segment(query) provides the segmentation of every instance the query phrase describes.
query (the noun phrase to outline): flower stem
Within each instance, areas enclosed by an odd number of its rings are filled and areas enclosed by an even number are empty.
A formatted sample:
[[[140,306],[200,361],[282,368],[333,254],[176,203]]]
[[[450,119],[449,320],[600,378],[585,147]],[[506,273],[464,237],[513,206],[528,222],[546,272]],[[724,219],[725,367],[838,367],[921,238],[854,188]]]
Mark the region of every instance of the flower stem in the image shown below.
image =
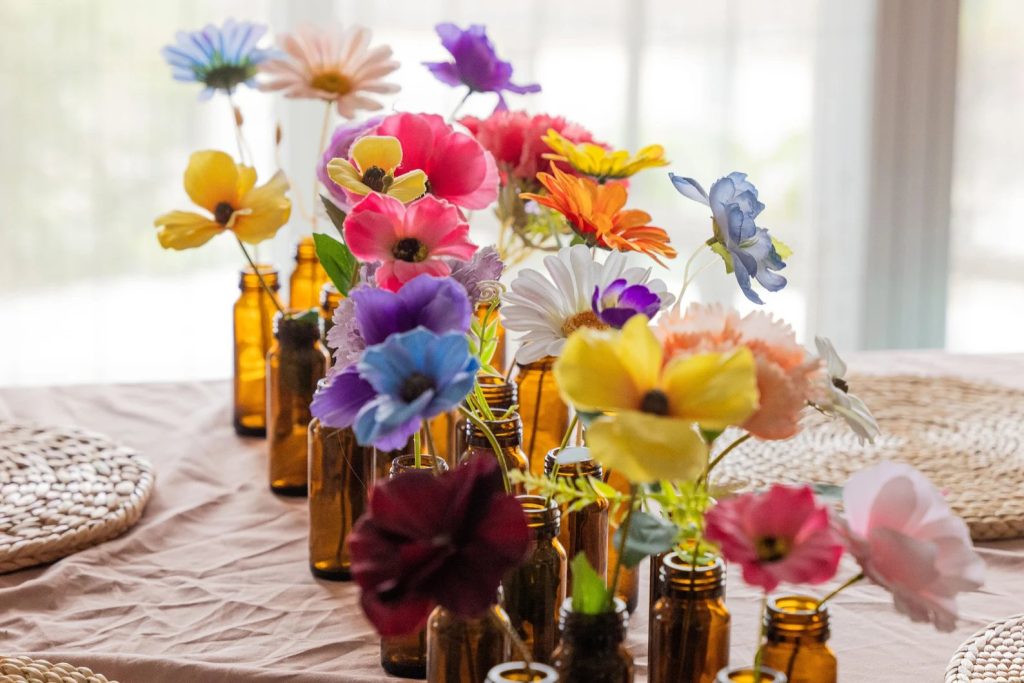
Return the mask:
[[[688,259],[684,267],[683,278],[683,284],[678,298],[674,307],[674,311],[680,310],[685,293],[692,280],[689,274],[693,263],[708,245],[703,242],[691,255]]]
[[[819,610],[829,601],[841,592],[846,589],[864,579],[865,577],[864,573],[859,573],[828,594],[818,602],[816,609]]]
[[[508,473],[508,465],[506,461],[500,445],[488,425],[471,411],[460,405],[459,409],[467,418],[472,423],[484,433],[493,450],[502,474],[503,482],[506,493],[512,494],[512,490]]]
[[[570,423],[556,451],[556,456],[566,449],[567,445],[572,433],[576,426],[578,421],[578,414],[574,414]],[[557,461],[551,471],[550,479],[553,483],[558,477],[558,466]],[[545,504],[545,509],[549,506],[554,494],[554,487],[549,492]]]
[[[500,619],[495,615],[493,610],[488,610],[488,619],[498,622],[499,626],[508,633],[514,649],[518,651],[519,655],[522,659],[527,674],[532,673],[532,659],[531,654],[525,643],[510,621],[506,620]]]
[[[757,646],[754,663],[754,681],[761,682],[761,676],[764,642],[766,635],[766,631],[764,623],[768,596],[766,591],[762,596],[759,614],[759,618]]]
[[[701,476],[700,481],[706,485],[709,479],[711,472],[731,451],[751,438],[752,434],[748,432],[735,440],[715,457],[708,465]]]
[[[473,92],[472,89],[468,89],[465,95],[459,102],[448,118],[448,122],[450,123],[454,121],[456,116]]]
[[[246,164],[248,159],[248,165],[254,165],[254,161],[253,156],[245,138],[241,125],[242,121],[240,110],[234,100],[233,93],[228,91],[227,99],[231,112],[237,145],[239,153],[239,163]]]
[[[618,548],[616,563],[608,593],[609,600],[607,612],[614,612],[614,602],[622,568],[623,562],[623,557],[628,537],[636,502],[638,488],[636,484],[631,484],[630,494],[627,513],[621,527],[622,536]]]
[[[278,300],[275,294],[266,283],[262,274],[259,268],[250,255],[240,238],[236,234],[235,238],[243,254],[256,275],[263,289],[270,298],[275,307],[282,316],[286,316],[287,314]]]
[[[331,117],[331,113],[334,105],[333,101],[327,101],[321,128],[320,136],[317,149],[315,153],[314,159],[319,159],[326,145],[328,131]],[[318,181],[315,174],[312,183],[312,201],[311,208],[312,212],[311,223],[311,231],[315,232],[317,225],[318,212],[316,207],[319,193]]]
[[[421,466],[421,430],[423,427],[422,421],[420,427],[415,432],[413,436],[414,462],[414,466],[416,470],[419,470]]]

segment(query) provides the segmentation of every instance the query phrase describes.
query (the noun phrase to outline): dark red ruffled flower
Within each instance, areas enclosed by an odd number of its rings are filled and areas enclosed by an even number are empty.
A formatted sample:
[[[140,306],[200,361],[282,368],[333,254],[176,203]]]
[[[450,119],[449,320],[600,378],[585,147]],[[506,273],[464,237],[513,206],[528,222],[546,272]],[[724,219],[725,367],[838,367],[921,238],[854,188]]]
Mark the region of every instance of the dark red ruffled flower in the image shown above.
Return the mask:
[[[367,512],[358,522],[350,536],[353,577],[362,590],[361,605],[367,617],[382,636],[410,634],[421,628],[436,604],[466,618],[479,617],[494,601],[502,577],[524,559],[529,539],[528,526],[520,503],[503,489],[501,474],[494,460],[476,459],[440,477],[424,472],[411,472],[375,486]]]

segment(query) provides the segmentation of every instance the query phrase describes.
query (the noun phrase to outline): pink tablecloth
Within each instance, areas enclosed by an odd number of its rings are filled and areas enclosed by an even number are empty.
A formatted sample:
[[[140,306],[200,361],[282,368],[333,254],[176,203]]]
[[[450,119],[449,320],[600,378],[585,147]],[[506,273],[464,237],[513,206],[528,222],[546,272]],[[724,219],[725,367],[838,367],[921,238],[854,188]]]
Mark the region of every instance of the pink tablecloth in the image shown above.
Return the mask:
[[[0,390],[0,418],[25,418],[45,423],[78,425],[100,431],[145,453],[158,471],[156,491],[141,522],[125,536],[50,565],[0,577],[0,654],[27,654],[89,666],[122,683],[388,681],[378,667],[377,639],[359,612],[354,586],[315,580],[306,568],[306,501],[277,498],[267,490],[264,441],[236,438],[230,427],[229,387],[221,383],[180,384]],[[967,636],[991,620],[1024,612],[1024,541],[987,544],[980,550],[989,565],[986,588],[961,600],[962,621],[956,632],[944,635],[895,614],[886,593],[864,585],[842,595],[832,604],[833,644],[839,655],[842,681],[864,683],[941,681],[947,660]],[[954,357],[936,353],[888,353],[860,355],[854,364],[856,371],[943,373],[1024,385],[1024,356]],[[750,659],[756,628],[757,595],[731,575],[728,602],[734,616],[733,661]],[[645,670],[646,610],[643,606],[633,618],[631,642],[641,681]],[[843,576],[853,573],[848,561]]]

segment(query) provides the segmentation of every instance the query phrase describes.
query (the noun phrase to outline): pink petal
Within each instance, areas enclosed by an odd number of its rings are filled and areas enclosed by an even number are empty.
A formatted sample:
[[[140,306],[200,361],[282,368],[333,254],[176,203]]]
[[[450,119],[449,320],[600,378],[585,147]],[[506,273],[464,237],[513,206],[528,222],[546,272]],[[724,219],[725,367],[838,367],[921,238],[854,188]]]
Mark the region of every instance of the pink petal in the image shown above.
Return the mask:
[[[393,258],[392,248],[401,234],[404,220],[405,208],[401,202],[388,196],[374,193],[369,195],[355,206],[345,220],[344,233],[346,244],[357,258],[367,261],[386,261]]]

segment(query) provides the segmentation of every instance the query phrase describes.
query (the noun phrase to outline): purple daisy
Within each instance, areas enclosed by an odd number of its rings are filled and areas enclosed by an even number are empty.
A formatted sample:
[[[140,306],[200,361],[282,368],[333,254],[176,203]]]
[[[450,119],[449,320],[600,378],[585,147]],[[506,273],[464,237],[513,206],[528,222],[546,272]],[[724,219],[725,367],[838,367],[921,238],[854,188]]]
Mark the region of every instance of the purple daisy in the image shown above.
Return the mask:
[[[620,278],[613,281],[602,290],[596,286],[592,298],[592,310],[605,323],[619,330],[632,317],[640,313],[652,319],[661,308],[661,298],[643,284],[629,284],[626,279]]]

